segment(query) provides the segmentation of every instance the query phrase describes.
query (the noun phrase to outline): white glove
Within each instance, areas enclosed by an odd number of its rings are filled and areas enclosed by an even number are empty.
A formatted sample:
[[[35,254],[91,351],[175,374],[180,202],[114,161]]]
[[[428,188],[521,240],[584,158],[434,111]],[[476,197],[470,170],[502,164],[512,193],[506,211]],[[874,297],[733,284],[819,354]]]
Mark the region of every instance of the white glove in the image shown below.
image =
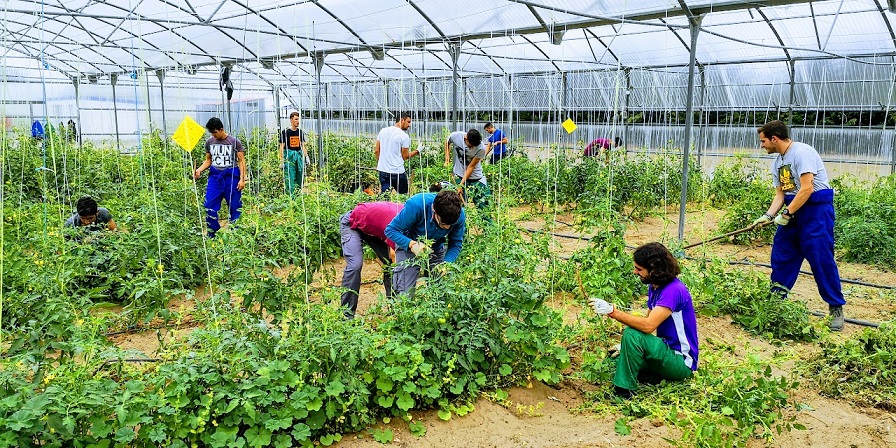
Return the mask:
[[[409,245],[411,251],[416,257],[420,257],[424,255],[427,251],[428,247],[421,243],[416,241],[412,241]]]
[[[420,143],[416,149],[419,152],[417,153],[422,153],[422,152],[424,149],[424,144],[422,143]]]
[[[789,222],[791,218],[783,213],[781,213],[775,218],[774,222],[778,225],[782,226],[786,226]]]
[[[754,227],[764,225],[764,224],[772,222],[773,218],[772,216],[767,213],[766,213],[761,216],[752,222],[751,227]]]
[[[615,344],[609,349],[608,350],[608,354],[611,358],[615,358],[619,356],[621,349],[621,344]]]
[[[590,298],[589,302],[592,306],[597,314],[606,315],[612,313],[615,309],[614,305],[602,299],[596,298]]]

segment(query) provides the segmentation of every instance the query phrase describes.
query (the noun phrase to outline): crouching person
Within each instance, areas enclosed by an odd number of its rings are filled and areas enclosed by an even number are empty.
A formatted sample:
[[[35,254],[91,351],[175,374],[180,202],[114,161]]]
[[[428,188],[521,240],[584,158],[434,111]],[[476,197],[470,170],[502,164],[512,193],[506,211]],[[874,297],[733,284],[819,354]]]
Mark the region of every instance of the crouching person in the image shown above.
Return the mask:
[[[687,288],[677,277],[680,272],[678,262],[664,245],[655,242],[639,246],[633,254],[634,272],[648,287],[647,307],[649,311],[646,317],[635,316],[616,309],[614,305],[598,298],[589,299],[597,313],[614,319],[628,326],[623,332],[613,382],[616,394],[625,398],[630,398],[640,382],[655,383],[661,380],[678,381],[690,378],[697,369],[698,353],[698,339],[696,317],[691,296]]]

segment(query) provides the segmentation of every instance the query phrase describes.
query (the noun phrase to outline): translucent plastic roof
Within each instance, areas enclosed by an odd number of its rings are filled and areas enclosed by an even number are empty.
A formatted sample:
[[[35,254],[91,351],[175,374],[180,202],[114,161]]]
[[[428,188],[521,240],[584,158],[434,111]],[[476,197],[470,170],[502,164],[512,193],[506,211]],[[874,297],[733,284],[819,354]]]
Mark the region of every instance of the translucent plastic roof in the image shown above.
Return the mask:
[[[688,65],[690,46],[689,17],[700,17],[696,59],[703,66],[750,62],[781,62],[830,58],[870,58],[876,61],[896,55],[893,19],[884,0],[789,1],[627,0],[129,0],[4,0],[1,41],[6,77],[44,69],[70,77],[80,77],[136,74],[154,70],[219,72],[221,65],[231,65],[244,78],[256,78],[258,86],[302,85],[316,80],[315,60],[322,60],[321,79],[326,81],[444,77],[453,74],[452,48],[457,48],[457,70],[461,77],[597,69],[682,67]]]

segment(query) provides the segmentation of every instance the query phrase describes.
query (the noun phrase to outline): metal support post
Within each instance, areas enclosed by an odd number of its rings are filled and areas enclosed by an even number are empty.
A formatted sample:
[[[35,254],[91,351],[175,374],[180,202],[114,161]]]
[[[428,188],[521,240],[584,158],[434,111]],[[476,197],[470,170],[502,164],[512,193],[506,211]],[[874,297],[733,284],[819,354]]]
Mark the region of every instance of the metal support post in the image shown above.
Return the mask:
[[[691,141],[691,133],[693,125],[693,113],[694,93],[697,40],[700,28],[700,24],[703,16],[689,16],[689,26],[691,39],[690,44],[689,74],[688,79],[685,128],[683,154],[682,161],[682,176],[679,221],[678,236],[680,243],[684,238],[685,211],[686,209],[688,182],[688,175],[689,153]]]
[[[630,102],[632,91],[631,74],[631,68],[624,68],[625,90],[623,120],[623,144],[628,148],[630,138],[629,129],[628,116],[630,109]]]
[[[788,116],[787,122],[789,128],[792,124],[793,107],[795,103],[795,61],[791,60],[789,63],[789,76],[790,74],[789,86]]]
[[[705,67],[703,64],[699,64],[700,84],[700,105],[699,110],[700,124],[698,134],[698,138],[695,145],[697,153],[697,165],[702,167],[702,158],[704,134],[704,119],[705,97],[706,78]]]
[[[113,99],[113,109],[114,117],[115,131],[116,149],[120,151],[121,150],[119,125],[117,105],[117,100],[116,87],[118,78],[117,74],[112,74],[110,77],[112,89]]]
[[[452,110],[452,131],[457,131],[458,97],[458,73],[457,68],[460,52],[461,42],[448,44],[448,48],[452,61],[452,102],[451,106]]]
[[[76,115],[76,127],[77,139],[79,146],[82,144],[81,111],[80,104],[79,85],[80,87],[80,78],[76,77],[73,77],[72,80],[74,87],[75,93]]]
[[[322,173],[325,164],[324,157],[324,145],[322,131],[322,124],[321,99],[322,95],[321,74],[324,63],[325,53],[315,53],[313,56],[313,62],[315,70],[316,92],[316,96],[315,105],[317,113],[317,119],[315,122],[315,130],[317,137],[318,155],[319,153],[318,165]]]
[[[164,143],[164,147],[167,151],[168,143],[167,122],[165,100],[164,80],[166,75],[165,70],[160,69],[156,71],[156,75],[159,80],[160,84],[160,91],[162,119],[162,139]]]

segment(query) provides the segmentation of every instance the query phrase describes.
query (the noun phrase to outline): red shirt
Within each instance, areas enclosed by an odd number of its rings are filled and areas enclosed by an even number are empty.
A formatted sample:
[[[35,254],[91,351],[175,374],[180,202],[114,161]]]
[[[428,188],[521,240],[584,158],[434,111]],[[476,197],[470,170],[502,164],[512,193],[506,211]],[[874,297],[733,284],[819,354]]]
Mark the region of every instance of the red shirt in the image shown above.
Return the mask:
[[[358,204],[351,212],[349,223],[351,228],[383,240],[391,247],[395,249],[395,244],[385,236],[385,229],[402,209],[404,204],[388,202],[370,202]]]

